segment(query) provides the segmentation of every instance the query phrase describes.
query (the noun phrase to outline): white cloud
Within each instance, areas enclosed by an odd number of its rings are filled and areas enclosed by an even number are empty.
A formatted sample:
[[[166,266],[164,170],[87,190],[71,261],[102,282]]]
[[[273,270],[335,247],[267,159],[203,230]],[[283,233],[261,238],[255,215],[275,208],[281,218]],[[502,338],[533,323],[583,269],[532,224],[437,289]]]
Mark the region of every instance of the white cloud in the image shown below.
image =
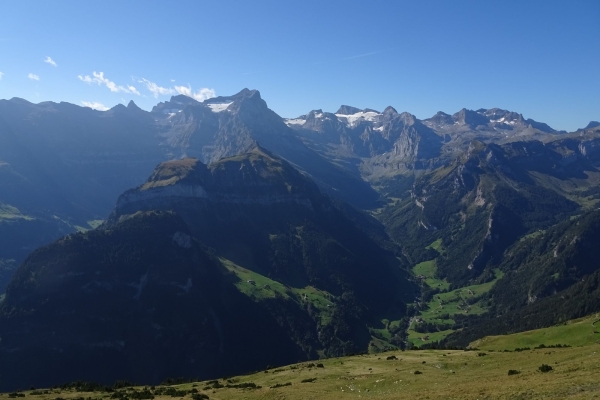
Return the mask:
[[[196,100],[201,102],[207,99],[212,98],[216,96],[215,89],[203,88],[199,89],[198,91],[194,93],[190,86],[175,86],[175,90],[180,94],[193,98]]]
[[[140,95],[139,91],[133,86],[129,85],[126,87],[119,85],[105,77],[103,72],[98,72],[94,71],[91,78],[89,75],[81,76],[83,75],[78,75],[78,79],[88,84],[95,83],[99,85],[103,85],[107,87],[111,92],[120,93],[118,92],[126,93],[130,93]]]
[[[133,86],[128,85],[127,87],[130,92],[139,96],[140,94],[140,92]]]
[[[47,56],[45,60],[44,61],[44,62],[49,64],[55,67],[57,67],[57,65],[55,61],[49,56]]]
[[[144,78],[140,78],[132,77],[133,80],[144,85],[147,90],[151,92],[154,98],[158,98],[158,96],[163,96],[181,94],[195,99],[196,100],[201,102],[205,100],[216,96],[214,89],[202,88],[195,93],[190,86],[184,86],[164,87],[160,86],[156,83]],[[78,78],[86,82],[87,77],[81,77]],[[171,79],[171,83],[176,80]],[[89,82],[93,81],[90,77]]]
[[[152,92],[154,97],[156,98],[160,95],[167,95],[174,94],[176,93],[175,89],[162,87],[153,82],[150,81],[144,78],[142,78],[138,80],[139,83],[143,83],[150,92]]]
[[[29,79],[39,81],[40,79],[41,78],[37,75],[32,73],[29,73],[28,76]]]
[[[4,74],[3,72],[0,72],[0,79],[1,81]]]
[[[105,111],[109,110],[109,108],[102,104],[98,102],[94,102],[82,101],[81,102],[84,107],[88,107],[99,111]]]

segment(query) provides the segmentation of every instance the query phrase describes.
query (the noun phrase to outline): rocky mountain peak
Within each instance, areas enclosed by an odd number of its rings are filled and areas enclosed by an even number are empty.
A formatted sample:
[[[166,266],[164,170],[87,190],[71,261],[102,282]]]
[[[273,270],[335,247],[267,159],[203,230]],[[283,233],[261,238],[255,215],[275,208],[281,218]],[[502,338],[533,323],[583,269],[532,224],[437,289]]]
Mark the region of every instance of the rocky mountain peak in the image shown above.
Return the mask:
[[[145,191],[155,188],[164,187],[187,182],[198,184],[203,183],[206,178],[207,168],[205,164],[194,158],[183,158],[185,159],[167,161],[160,164],[156,167],[153,173],[147,181],[138,190]]]
[[[560,133],[545,123],[539,122],[532,119],[529,119],[523,120],[523,116],[519,113],[520,119],[519,121],[523,122],[527,124],[531,127],[540,131],[548,133]]]
[[[590,121],[589,124],[583,129],[592,129],[600,126],[600,122],[596,121]]]
[[[450,115],[441,111],[438,111],[434,116],[426,120],[426,121],[439,125],[450,125],[454,123],[454,121]]]
[[[128,104],[127,107],[127,109],[137,111],[142,111],[141,108],[136,105],[132,99]]]
[[[116,112],[123,112],[127,110],[126,106],[124,106],[124,105],[120,103],[114,106],[109,110],[107,111]]]
[[[414,125],[417,120],[418,122],[418,119],[412,114],[408,112],[401,112],[403,113],[399,114],[399,118],[402,120],[405,125],[409,126]]]
[[[243,97],[261,99],[261,96],[259,91],[255,89],[252,89],[244,88],[237,94],[231,97],[238,97],[236,96]]]
[[[266,102],[262,98],[258,90],[251,90],[246,88],[232,96],[225,97],[221,96],[205,100],[204,104],[208,105],[210,107],[211,104],[223,104],[234,103],[226,109],[229,111],[236,112],[240,112],[248,117],[253,118],[257,117],[259,114],[263,116],[270,111]]]
[[[480,114],[475,111],[464,108],[456,113],[452,115],[454,121],[461,125],[468,125],[472,127],[475,127],[479,125],[485,125],[489,122],[488,118]]]
[[[397,110],[393,107],[391,106],[389,106],[384,109],[383,114],[385,116],[394,116],[398,114]]]
[[[9,101],[16,104],[29,105],[31,105],[34,104],[22,98],[16,97],[14,97],[9,100]]]
[[[245,88],[239,92],[233,95],[229,96],[221,96],[215,97],[208,99],[203,102],[205,104],[212,104],[224,102],[228,101],[229,102],[241,102],[245,100],[259,101],[263,101],[259,91],[257,90],[252,90]]]
[[[133,214],[139,211],[161,210],[166,211],[180,207],[194,207],[195,202],[200,201],[217,204],[264,205],[287,203],[295,203],[312,209],[313,205],[321,196],[317,186],[288,163],[255,143],[248,152],[225,158],[207,165],[194,158],[187,158],[164,162],[157,166],[150,178],[140,187],[128,191],[119,197],[116,208],[111,217],[111,221],[117,221],[120,216]]]
[[[169,101],[172,103],[183,105],[196,104],[198,103],[198,101],[190,97],[183,95],[175,95],[177,96],[172,96]]]
[[[339,109],[334,114],[350,115],[358,113],[362,111],[361,109],[354,107],[346,105],[341,105]]]

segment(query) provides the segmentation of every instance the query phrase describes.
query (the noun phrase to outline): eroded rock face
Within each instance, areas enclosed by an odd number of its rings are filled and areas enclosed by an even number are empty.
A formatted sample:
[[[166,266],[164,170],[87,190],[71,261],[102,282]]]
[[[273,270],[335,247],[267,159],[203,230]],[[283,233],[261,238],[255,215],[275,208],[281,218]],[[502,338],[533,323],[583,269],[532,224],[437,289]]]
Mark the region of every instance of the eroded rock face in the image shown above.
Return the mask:
[[[128,191],[119,197],[112,219],[120,215],[156,209],[169,209],[170,205],[176,203],[183,206],[188,202],[202,202],[222,205],[227,204],[268,206],[285,203],[300,205],[310,209],[320,194],[316,186],[283,160],[275,158],[258,146],[249,155],[225,159],[207,166],[195,159],[188,159],[166,162],[158,166],[149,180],[140,187]]]
[[[591,139],[581,141],[578,146],[578,149],[580,153],[592,162],[597,163],[600,159],[600,138],[589,138]]]

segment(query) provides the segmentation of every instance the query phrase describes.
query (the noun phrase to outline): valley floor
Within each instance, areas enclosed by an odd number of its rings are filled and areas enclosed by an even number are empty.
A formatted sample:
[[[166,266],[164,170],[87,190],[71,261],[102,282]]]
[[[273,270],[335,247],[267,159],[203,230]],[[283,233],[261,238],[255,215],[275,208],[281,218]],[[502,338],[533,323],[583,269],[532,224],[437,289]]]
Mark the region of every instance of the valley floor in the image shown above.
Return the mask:
[[[145,391],[143,387],[120,389],[116,392],[80,392],[74,389],[59,389],[30,391],[0,395],[3,399],[23,395],[27,398],[43,400],[60,398],[67,400],[125,398],[148,398],[151,393],[158,399],[181,398],[193,400],[209,399],[339,399],[362,398],[387,399],[519,399],[558,398],[581,399],[600,398],[600,344],[595,343],[586,346],[565,348],[546,348],[516,352],[482,351],[459,351],[437,350],[393,352],[324,360],[321,367],[311,363],[303,363],[218,381],[189,383],[180,385],[152,387]],[[551,366],[552,370],[545,373],[538,371],[542,363]],[[508,376],[508,370],[519,370],[518,374]]]

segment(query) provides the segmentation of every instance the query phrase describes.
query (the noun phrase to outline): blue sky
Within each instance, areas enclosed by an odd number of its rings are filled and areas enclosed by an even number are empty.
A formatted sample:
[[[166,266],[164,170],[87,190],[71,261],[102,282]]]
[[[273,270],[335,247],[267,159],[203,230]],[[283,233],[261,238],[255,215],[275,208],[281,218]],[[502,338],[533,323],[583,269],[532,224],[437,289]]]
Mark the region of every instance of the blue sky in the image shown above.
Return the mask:
[[[21,97],[33,102],[50,100],[109,107],[132,100],[145,110],[179,92],[201,99],[211,95],[231,95],[246,87],[259,90],[269,106],[283,117],[294,117],[314,109],[334,111],[342,104],[383,110],[388,105],[426,119],[439,110],[452,114],[464,107],[472,109],[499,107],[522,113],[525,117],[545,122],[557,129],[574,130],[600,117],[600,1],[378,1],[183,1],[103,2],[69,1],[3,1],[0,19],[0,98]]]

